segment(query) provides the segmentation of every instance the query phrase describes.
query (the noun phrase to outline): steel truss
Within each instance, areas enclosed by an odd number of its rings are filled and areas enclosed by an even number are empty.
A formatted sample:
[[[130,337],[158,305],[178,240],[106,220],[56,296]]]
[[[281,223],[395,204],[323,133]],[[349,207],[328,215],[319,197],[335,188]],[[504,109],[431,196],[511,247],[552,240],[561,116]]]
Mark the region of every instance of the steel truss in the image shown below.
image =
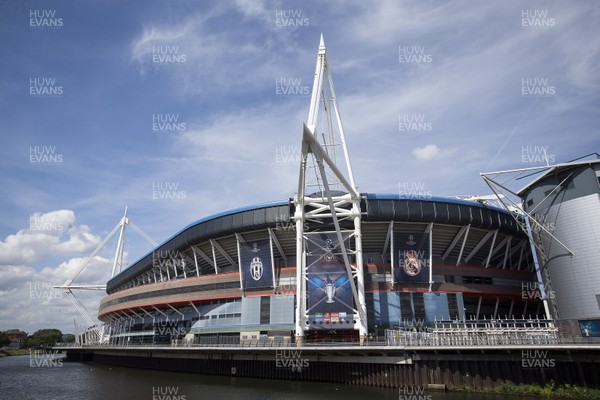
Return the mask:
[[[354,303],[354,329],[358,330],[362,342],[367,339],[368,330],[364,286],[362,247],[360,194],[355,184],[341,118],[335,94],[331,72],[328,66],[324,41],[321,35],[307,123],[303,127],[302,145],[298,189],[294,199],[295,211],[293,218],[296,224],[296,286],[297,290],[296,309],[296,343],[302,343],[309,324],[307,312],[307,284],[306,239],[304,232],[304,223],[310,220],[314,225],[323,224],[333,224],[346,270],[349,277]],[[340,147],[343,152],[347,178],[338,167],[336,161],[336,152]],[[355,239],[355,251],[347,249],[343,239],[343,232],[348,233]],[[346,229],[339,226],[342,221],[353,221],[353,229]],[[315,179],[310,181],[309,171],[314,172]],[[316,127],[321,113],[322,127]],[[316,190],[315,194],[307,195],[307,190]],[[355,262],[351,263],[351,255]]]
[[[556,308],[551,313],[548,302],[548,290],[553,294],[552,285],[547,269],[542,267],[548,261],[545,252],[542,247],[540,238],[535,236],[533,226],[539,232],[543,231],[551,241],[555,241],[570,254],[574,256],[574,252],[570,249],[542,224],[534,217],[533,212],[560,188],[566,180],[570,179],[571,173],[551,190],[539,204],[534,209],[529,212],[525,211],[525,205],[516,203],[509,195],[520,198],[516,192],[507,187],[510,182],[527,177],[522,175],[526,173],[535,173],[547,171],[559,167],[569,165],[569,163],[549,165],[492,172],[482,172],[480,175],[484,181],[490,188],[496,197],[499,204],[506,209],[510,211],[514,219],[528,237],[539,287],[540,294],[544,307],[547,319],[558,317]],[[542,256],[542,266],[539,265],[538,255]]]
[[[105,246],[108,241],[119,231],[119,235],[112,269],[111,278],[120,273],[124,264],[124,253],[125,227],[129,225],[152,245],[157,247],[157,243],[148,236],[138,227],[130,221],[127,216],[127,206],[124,215],[119,222],[105,238],[103,239],[73,276],[65,281],[63,285],[54,286],[55,289],[60,289],[73,304],[84,320],[87,325],[87,329],[85,333],[85,343],[104,343],[108,342],[110,334],[110,326],[109,332],[105,332],[105,325],[94,318],[81,301],[74,295],[73,290],[106,290],[106,284],[102,285],[73,285],[74,281],[92,261],[96,256]]]

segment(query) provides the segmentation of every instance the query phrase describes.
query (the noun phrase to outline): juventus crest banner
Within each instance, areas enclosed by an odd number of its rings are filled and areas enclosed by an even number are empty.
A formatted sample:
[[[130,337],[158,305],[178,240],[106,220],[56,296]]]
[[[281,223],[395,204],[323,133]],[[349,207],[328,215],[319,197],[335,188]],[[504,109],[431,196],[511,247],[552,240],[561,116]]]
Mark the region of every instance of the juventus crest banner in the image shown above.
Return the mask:
[[[429,233],[420,233],[416,234],[410,233],[395,233],[394,237],[395,267],[394,275],[396,282],[405,283],[416,283],[429,282],[429,265],[430,261],[429,248]]]
[[[247,242],[240,242],[240,262],[243,282],[242,283],[244,288],[264,288],[273,286],[273,278],[271,260],[270,246],[269,239],[263,239]]]
[[[349,277],[346,271],[339,241],[335,232],[325,233],[306,233],[307,253],[307,313],[313,329],[353,329],[353,299]],[[348,233],[343,233],[344,244],[347,250],[351,249],[350,237]],[[348,255],[351,263],[352,256]]]

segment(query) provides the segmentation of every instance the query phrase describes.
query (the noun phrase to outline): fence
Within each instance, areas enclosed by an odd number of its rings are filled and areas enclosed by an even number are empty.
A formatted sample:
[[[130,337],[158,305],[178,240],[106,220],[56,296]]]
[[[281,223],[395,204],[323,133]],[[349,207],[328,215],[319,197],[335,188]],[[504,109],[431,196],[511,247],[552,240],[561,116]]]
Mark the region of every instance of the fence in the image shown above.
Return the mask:
[[[386,330],[386,343],[391,346],[484,346],[507,345],[554,345],[564,343],[564,338],[558,338],[558,330],[555,326],[553,320],[528,319],[492,319],[488,320],[440,321],[435,321],[433,327],[416,329],[406,329]]]
[[[553,320],[527,319],[519,320],[498,320],[435,321],[433,326],[406,326],[385,330],[385,336],[361,343],[353,339],[323,339],[303,343],[302,347],[338,347],[342,346],[379,347],[428,347],[451,346],[469,346],[554,345],[600,345],[600,338],[588,337],[559,337],[558,332]],[[194,339],[173,339],[166,343],[156,343],[125,340],[118,342],[75,344],[61,347],[83,347],[94,346],[124,348],[172,347],[183,348],[205,348],[224,347],[261,348],[298,347],[291,336],[271,337],[262,337],[258,339],[242,339],[238,336],[198,336]]]
[[[585,345],[600,346],[600,338],[569,338],[534,336],[528,337],[490,336],[469,336],[465,337],[451,336],[437,336],[432,334],[412,335],[397,335],[397,331],[390,330],[384,341],[371,341],[362,343],[356,342],[307,342],[298,347],[293,341],[273,340],[245,340],[238,343],[230,343],[226,341],[219,341],[212,343],[195,343],[185,340],[174,341],[169,344],[156,344],[146,343],[124,344],[115,345],[110,343],[96,344],[91,343],[85,344],[68,344],[56,346],[62,348],[102,347],[113,348],[250,348],[261,348],[302,347],[306,348],[313,347],[346,347],[351,346],[355,347],[368,348],[396,347],[400,348],[413,347],[465,346],[473,347],[478,346],[493,346],[534,345],[538,346],[551,345]]]

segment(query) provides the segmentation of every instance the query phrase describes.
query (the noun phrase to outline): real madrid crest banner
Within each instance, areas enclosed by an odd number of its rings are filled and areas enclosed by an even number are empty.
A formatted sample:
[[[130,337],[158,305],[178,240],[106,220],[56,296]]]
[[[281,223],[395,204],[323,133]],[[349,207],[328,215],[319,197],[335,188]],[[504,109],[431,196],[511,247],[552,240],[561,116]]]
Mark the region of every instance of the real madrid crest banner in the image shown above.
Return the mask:
[[[352,323],[354,313],[352,293],[349,278],[344,264],[341,247],[336,232],[316,232],[305,234],[307,246],[307,254],[306,258],[307,268],[307,313],[312,329],[353,329]],[[348,233],[342,233],[345,246],[347,250],[351,250],[351,241]],[[349,254],[350,262],[353,262],[353,256]]]
[[[244,288],[264,288],[273,286],[273,278],[271,260],[270,246],[269,239],[256,240],[240,243],[240,259],[243,283]]]
[[[430,261],[429,248],[429,234],[425,233],[400,233],[396,232],[394,235],[395,269],[394,277],[396,282],[404,283],[429,282],[429,265]]]

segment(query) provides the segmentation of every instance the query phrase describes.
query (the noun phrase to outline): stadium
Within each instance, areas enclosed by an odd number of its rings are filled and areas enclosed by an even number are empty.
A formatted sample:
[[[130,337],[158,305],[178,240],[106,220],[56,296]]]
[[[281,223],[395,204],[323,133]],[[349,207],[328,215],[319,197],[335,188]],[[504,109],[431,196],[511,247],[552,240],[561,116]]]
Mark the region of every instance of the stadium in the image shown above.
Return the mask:
[[[294,196],[267,203],[247,205],[196,220],[158,245],[125,215],[66,283],[57,287],[72,301],[87,323],[74,343],[53,348],[67,353],[68,361],[89,361],[118,366],[235,377],[282,379],[402,388],[424,388],[428,390],[505,388],[505,384],[574,385],[597,385],[600,316],[598,227],[600,211],[600,155],[594,154],[552,166],[546,156],[544,165],[479,174],[492,193],[484,196],[440,197],[426,191],[409,168],[397,170],[398,193],[390,194],[358,191],[324,42],[321,36],[307,118],[302,127],[298,179],[283,191]],[[75,280],[116,233],[117,238],[110,280],[104,285],[73,284]],[[152,244],[153,249],[130,265],[125,261],[125,230],[129,226]],[[76,297],[72,290],[104,290],[96,319]]]
[[[295,334],[296,278],[296,226],[291,220],[293,205],[291,200],[245,207],[208,217],[188,226],[108,282],[106,297],[101,301],[99,318],[112,328],[111,340],[115,342],[158,343],[173,340],[172,336],[200,343],[225,337],[233,341],[272,338],[292,341]],[[462,319],[525,318],[543,316],[527,237],[520,230],[512,215],[501,209],[471,201],[435,197],[419,199],[408,196],[365,194],[361,199],[362,213],[362,249],[365,262],[364,287],[369,336],[382,336],[384,330],[401,325],[430,324],[436,320]],[[325,337],[359,341],[358,330],[353,319],[351,294],[342,281],[338,286],[334,303],[321,302],[309,314],[305,329],[308,341]],[[421,272],[416,275],[397,263],[392,268],[392,258],[400,259],[411,250],[421,264]],[[306,222],[304,232],[327,238],[331,228]],[[260,257],[263,267],[261,279],[255,280],[251,275],[251,256]],[[343,280],[347,276],[332,267],[329,280]],[[309,290],[309,296],[321,296]],[[430,289],[429,271],[433,277]]]
[[[573,260],[574,253],[538,221],[541,212],[532,206],[559,192],[547,185],[564,186],[572,195],[553,200],[551,210],[559,209],[564,202],[586,196],[588,206],[597,208],[599,188],[575,190],[565,184],[564,171],[582,167],[592,183],[597,183],[597,161],[541,167],[544,175],[517,195],[526,206],[506,204],[494,186],[493,173],[481,174],[496,196],[463,198],[436,197],[427,192],[418,192],[401,183],[398,194],[359,193],[355,183],[324,44],[321,37],[308,118],[303,128],[298,190],[294,198],[238,208],[207,217],[190,224],[124,270],[117,269],[117,260],[124,258],[122,245],[118,246],[112,277],[106,286],[107,296],[101,300],[98,316],[103,325],[97,329],[97,341],[114,345],[143,344],[238,344],[267,342],[283,344],[326,341],[357,342],[379,341],[390,332],[429,332],[440,325],[464,330],[503,327],[506,331],[542,327],[545,334],[556,332],[553,321],[565,316],[565,332],[577,336],[577,323],[583,319],[588,332],[594,332],[598,316],[594,285],[587,285],[585,305],[579,305],[577,299],[556,300],[554,286],[561,296],[577,293],[575,283],[584,284],[590,253],[582,266]],[[578,269],[577,282],[564,279],[566,256],[570,260],[566,267]],[[567,235],[573,226],[563,221],[557,232]],[[585,245],[570,244],[593,252],[597,249],[588,239]],[[567,206],[571,213],[579,213],[580,200]],[[128,218],[124,217],[121,224],[121,237]],[[562,279],[553,285],[551,275]],[[552,210],[551,217],[557,219],[559,214]],[[548,254],[565,257],[553,260]]]

